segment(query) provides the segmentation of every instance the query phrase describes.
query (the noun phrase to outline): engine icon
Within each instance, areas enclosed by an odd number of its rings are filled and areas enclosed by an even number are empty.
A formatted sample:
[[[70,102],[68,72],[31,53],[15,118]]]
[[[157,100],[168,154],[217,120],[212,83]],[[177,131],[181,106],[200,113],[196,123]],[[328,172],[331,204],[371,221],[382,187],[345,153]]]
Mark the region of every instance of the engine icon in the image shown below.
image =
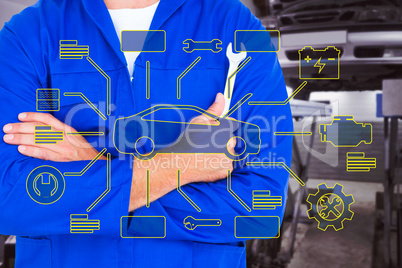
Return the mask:
[[[329,124],[320,124],[319,132],[321,136],[321,142],[328,142],[332,143],[336,147],[357,147],[361,143],[368,144],[372,144],[372,125],[368,123],[358,123],[355,121],[353,116],[348,116],[343,115],[339,116],[334,116],[333,121]]]

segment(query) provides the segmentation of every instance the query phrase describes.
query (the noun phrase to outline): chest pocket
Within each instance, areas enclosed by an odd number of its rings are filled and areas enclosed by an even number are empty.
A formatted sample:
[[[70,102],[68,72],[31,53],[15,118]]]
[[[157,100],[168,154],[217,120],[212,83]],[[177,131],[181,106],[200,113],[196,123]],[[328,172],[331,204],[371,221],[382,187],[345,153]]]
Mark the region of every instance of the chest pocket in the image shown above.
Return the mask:
[[[137,102],[136,104],[137,112],[140,112],[153,106],[159,104],[186,105],[193,105],[202,108],[206,110],[214,101],[216,94],[224,91],[225,75],[225,70],[222,68],[194,68],[184,74],[186,67],[172,69],[155,66],[151,62],[151,67],[149,71],[150,78],[147,85],[147,73],[146,68],[140,65],[135,65],[134,82],[134,92]]]
[[[85,72],[81,73],[65,73],[52,75],[51,80],[51,87],[60,89],[60,110],[53,113],[55,117],[79,131],[100,131],[99,129],[102,125],[103,118],[107,117],[106,103],[107,101],[107,80],[99,72]]]

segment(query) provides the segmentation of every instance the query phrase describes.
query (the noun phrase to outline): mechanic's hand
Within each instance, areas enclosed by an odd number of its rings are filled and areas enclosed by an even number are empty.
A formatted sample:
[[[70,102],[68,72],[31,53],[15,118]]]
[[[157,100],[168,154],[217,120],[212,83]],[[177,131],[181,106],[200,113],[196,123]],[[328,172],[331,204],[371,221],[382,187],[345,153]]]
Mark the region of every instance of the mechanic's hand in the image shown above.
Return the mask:
[[[180,183],[183,185],[195,182],[214,182],[227,177],[228,173],[233,171],[232,159],[227,158],[224,153],[210,154],[195,153],[183,154],[158,154],[150,160],[134,160],[133,173],[129,207],[130,212],[145,205],[147,198],[152,202],[177,188],[178,184],[178,170],[180,170]],[[225,105],[225,100],[223,95],[220,93],[216,96],[216,100],[207,111],[212,114],[218,115],[222,114]],[[217,122],[204,114],[193,119],[192,122],[204,124],[208,123],[213,124]],[[232,143],[228,145],[230,151],[234,154],[235,139],[231,139]],[[147,171],[150,171],[150,179],[147,183]],[[147,193],[148,186],[151,190]]]
[[[228,171],[233,172],[233,160],[228,158],[225,154],[218,153],[216,154],[179,154],[178,157],[182,159],[178,163],[188,163],[187,167],[181,168],[181,172],[183,184],[191,182],[213,182],[227,177]],[[218,116],[222,114],[225,106],[225,99],[222,93],[218,93],[215,102],[209,108],[207,112]],[[216,120],[206,115],[201,115],[191,120],[191,123],[210,124],[217,124]],[[234,150],[236,143],[236,139],[231,139],[228,145],[228,148],[231,153],[235,154]]]
[[[22,122],[6,124],[3,128],[3,131],[7,134],[2,138],[7,144],[18,145],[18,150],[21,154],[40,159],[61,162],[65,162],[83,160],[92,160],[99,152],[88,143],[85,138],[80,135],[66,135],[67,132],[76,132],[76,130],[60,121],[50,114],[33,112],[20,113],[18,119]],[[64,131],[64,140],[51,145],[35,144],[34,139],[35,125],[48,125],[52,126],[52,131]],[[103,155],[100,159],[106,159]]]
[[[153,159],[144,162],[140,160],[133,163],[141,170],[142,164],[155,173],[150,176],[157,176],[168,177],[173,176],[177,181],[177,170],[180,170],[181,174],[181,182],[184,184],[195,182],[213,182],[227,177],[228,173],[233,171],[233,160],[228,158],[224,153],[189,153],[185,154],[181,153],[161,153],[156,155]],[[209,108],[207,112],[216,115],[222,114],[225,104],[225,100],[223,95],[220,92],[216,97],[216,101]],[[191,120],[192,123],[205,124],[217,124],[216,120],[206,115],[201,115]],[[235,155],[234,148],[236,144],[236,139],[230,139],[227,149]],[[169,161],[169,167],[158,165],[158,163],[165,163]]]

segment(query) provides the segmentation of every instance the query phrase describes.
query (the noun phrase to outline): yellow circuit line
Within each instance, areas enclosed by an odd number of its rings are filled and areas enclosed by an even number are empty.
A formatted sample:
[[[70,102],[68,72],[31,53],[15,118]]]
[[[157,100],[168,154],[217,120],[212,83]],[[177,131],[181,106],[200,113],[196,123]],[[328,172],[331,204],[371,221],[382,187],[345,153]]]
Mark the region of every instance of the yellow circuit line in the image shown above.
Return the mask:
[[[106,134],[103,132],[67,132],[64,134],[69,135],[74,135],[89,136],[102,136]]]
[[[250,98],[251,98],[252,94],[253,93],[249,93],[247,94],[234,105],[233,106],[222,118],[226,118],[228,117],[236,110],[242,105]]]
[[[201,59],[200,55],[199,57],[195,58],[197,59],[191,63],[186,69],[177,79],[177,99],[180,99],[181,97],[181,79],[197,64]]]
[[[247,104],[252,105],[284,105],[288,104],[289,101],[299,92],[304,88],[307,83],[307,81],[304,81],[288,98],[284,101],[251,101]]]
[[[96,64],[88,55],[87,59],[106,79],[107,81],[107,115],[110,116],[111,114],[111,81],[110,77]]]
[[[94,208],[99,202],[102,199],[110,192],[111,188],[111,155],[109,152],[107,155],[107,188],[92,204],[88,207],[86,211],[88,212]]]
[[[177,190],[191,205],[199,212],[201,212],[201,209],[185,194],[187,193],[185,193],[181,190],[180,181],[180,170],[178,170],[178,183]]]
[[[66,172],[65,171],[64,176],[82,176],[97,160],[106,152],[106,148],[105,148],[100,152],[99,152],[97,156],[93,159],[92,158],[91,162],[86,165],[82,171],[78,172]]]
[[[227,189],[230,194],[249,212],[251,212],[251,210],[243,200],[231,189],[231,174],[230,170],[228,170],[227,183]]]
[[[146,207],[149,208],[150,206],[150,170],[146,170],[147,175],[146,188]]]
[[[107,120],[106,116],[101,113],[90,100],[86,98],[86,97],[83,93],[79,92],[66,92],[65,91],[64,96],[76,96],[80,97],[96,112],[103,120]]]
[[[283,162],[247,162],[246,165],[251,166],[280,166],[286,169],[291,176],[298,181],[300,185],[305,186],[305,184],[290,168]]]
[[[149,99],[150,97],[150,63],[148,60],[146,63],[146,99]]]
[[[301,136],[299,135],[304,136],[311,136],[312,134],[312,132],[274,132],[274,135],[279,136]]]

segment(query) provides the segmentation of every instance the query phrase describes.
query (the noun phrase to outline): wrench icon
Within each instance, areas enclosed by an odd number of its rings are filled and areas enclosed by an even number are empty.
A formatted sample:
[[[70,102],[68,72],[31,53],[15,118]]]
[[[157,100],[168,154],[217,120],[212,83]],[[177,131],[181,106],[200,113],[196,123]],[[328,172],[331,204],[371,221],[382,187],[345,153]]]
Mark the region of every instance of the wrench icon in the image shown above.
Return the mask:
[[[196,219],[191,216],[187,216],[183,221],[184,226],[189,230],[193,230],[198,226],[220,226],[222,222],[221,221],[220,219]]]
[[[320,212],[321,217],[325,218],[329,217],[330,212],[332,212],[337,218],[340,214],[340,212],[335,208],[339,205],[342,204],[341,199],[338,197],[334,197],[331,203],[328,197],[327,197],[324,199],[323,197],[321,206],[322,205],[324,209],[323,208]]]
[[[196,50],[210,50],[215,53],[219,53],[222,49],[223,48],[218,46],[222,45],[222,41],[218,39],[214,39],[210,41],[195,41],[191,39],[187,39],[183,41],[183,46],[184,44],[183,50],[188,53],[191,53]]]
[[[242,61],[246,58],[247,54],[248,53],[244,51],[239,53],[234,53],[232,49],[232,43],[229,43],[229,44],[226,51],[226,55],[229,61],[229,68],[226,80],[225,91],[224,90],[225,103],[225,107],[222,116],[226,114],[229,110],[231,102],[231,98],[235,82],[236,76],[235,74],[230,80],[230,76],[235,72],[239,65],[241,61]],[[230,89],[229,91],[229,87],[230,85]]]
[[[41,174],[40,174],[35,178],[33,188],[36,193],[38,196],[42,196],[44,198],[48,198],[54,195],[56,192],[58,188],[58,184],[57,180],[54,176],[53,174],[47,173],[43,173]]]

